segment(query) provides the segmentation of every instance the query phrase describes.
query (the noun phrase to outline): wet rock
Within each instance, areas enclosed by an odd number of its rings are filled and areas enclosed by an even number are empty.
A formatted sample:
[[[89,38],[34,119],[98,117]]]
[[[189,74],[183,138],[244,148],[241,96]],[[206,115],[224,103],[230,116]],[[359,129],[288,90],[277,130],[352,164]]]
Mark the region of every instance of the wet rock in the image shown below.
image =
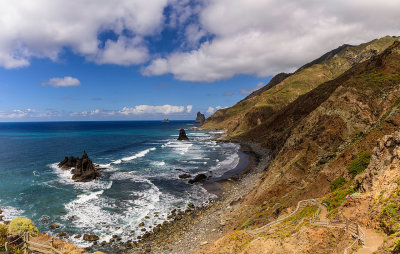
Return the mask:
[[[179,175],[179,178],[182,179],[186,179],[191,177],[191,175],[187,173],[186,173]]]
[[[83,236],[83,240],[88,241],[95,241],[99,240],[99,237],[97,235],[91,234],[84,234]]]
[[[0,214],[4,213],[3,212],[2,208],[1,210],[0,208]]]
[[[205,174],[198,174],[195,178],[188,181],[191,185],[192,184],[199,182],[202,182],[206,180],[207,178]]]
[[[65,232],[61,232],[57,234],[57,237],[67,237],[67,234]]]
[[[177,140],[186,140],[188,141],[189,139],[186,134],[185,130],[183,128],[181,129],[180,130],[179,136]]]
[[[150,217],[148,216],[143,217],[146,219],[150,219]]]
[[[115,227],[115,230],[118,230],[122,227]]]
[[[194,204],[193,203],[189,203],[188,206],[190,208],[194,208]]]
[[[78,234],[73,237],[77,239],[78,239],[82,237],[82,235],[80,234]]]
[[[113,235],[112,238],[116,239],[117,237],[118,239],[118,235]]]
[[[93,163],[89,158],[85,151],[84,150],[82,157],[80,158],[76,158],[72,156],[70,157],[64,157],[66,158],[57,165],[64,170],[68,170],[72,168],[71,172],[73,176],[72,177],[73,180],[77,182],[88,182],[93,180],[101,176],[102,175],[98,172],[99,168],[96,168]]]
[[[144,222],[141,222],[139,225],[139,227],[143,227],[145,225]]]
[[[50,229],[56,229],[60,227],[60,225],[56,224],[51,224],[50,227]]]

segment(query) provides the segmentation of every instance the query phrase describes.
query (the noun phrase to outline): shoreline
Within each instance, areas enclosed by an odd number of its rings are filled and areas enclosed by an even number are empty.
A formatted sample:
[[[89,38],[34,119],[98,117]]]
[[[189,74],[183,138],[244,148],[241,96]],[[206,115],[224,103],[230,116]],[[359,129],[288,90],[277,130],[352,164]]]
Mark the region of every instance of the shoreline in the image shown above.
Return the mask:
[[[240,162],[234,169],[229,170],[229,177],[215,181],[206,182],[204,188],[208,188],[212,191],[217,191],[219,195],[208,204],[201,207],[186,210],[184,213],[180,213],[171,221],[159,226],[154,230],[138,241],[133,243],[133,250],[126,249],[120,253],[193,253],[203,246],[207,245],[221,237],[227,230],[231,229],[229,214],[233,211],[233,207],[256,186],[269,161],[268,152],[256,143],[251,143],[237,142],[241,146],[240,151],[248,156],[247,165],[243,166]]]
[[[184,234],[187,228],[174,227],[177,222],[182,222],[179,224],[191,223],[195,220],[201,220],[201,218],[207,218],[206,213],[215,206],[215,203],[227,201],[229,196],[237,199],[241,195],[233,195],[227,194],[232,187],[238,185],[240,180],[251,173],[257,173],[255,169],[260,163],[260,158],[265,156],[256,152],[254,146],[256,144],[248,144],[240,142],[236,142],[240,147],[238,152],[239,156],[239,162],[235,167],[223,173],[221,176],[209,179],[200,184],[208,192],[217,196],[217,197],[208,201],[211,202],[200,207],[191,207],[183,212],[178,209],[178,214],[174,213],[175,208],[171,214],[172,221],[164,221],[162,225],[154,225],[153,230],[147,233],[137,241],[130,241],[123,243],[122,241],[118,251],[110,246],[117,253],[126,253],[127,250],[133,246],[139,246],[139,248],[135,248],[135,251],[141,251],[140,245],[148,246],[147,239],[151,242],[154,237],[163,232],[171,233],[171,230],[179,234]],[[93,246],[92,251],[104,249]],[[66,240],[62,238],[56,238],[64,241]],[[164,246],[164,244],[160,243],[160,247]],[[154,248],[158,248],[155,243]],[[90,248],[81,248],[87,250]],[[242,190],[247,188],[241,188]]]

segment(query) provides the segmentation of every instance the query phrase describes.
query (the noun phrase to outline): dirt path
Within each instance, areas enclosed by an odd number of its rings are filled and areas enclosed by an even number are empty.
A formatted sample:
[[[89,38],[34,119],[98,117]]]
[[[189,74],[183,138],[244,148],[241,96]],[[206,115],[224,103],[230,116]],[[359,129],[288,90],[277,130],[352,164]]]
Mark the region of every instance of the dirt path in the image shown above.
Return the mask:
[[[320,219],[321,220],[325,220],[327,215],[327,207],[323,205],[320,206],[321,210],[319,215]]]
[[[382,235],[375,232],[374,230],[370,229],[366,229],[365,232],[365,246],[357,251],[356,253],[359,254],[365,254],[372,253],[378,250],[379,246],[381,246],[383,242],[383,237]]]

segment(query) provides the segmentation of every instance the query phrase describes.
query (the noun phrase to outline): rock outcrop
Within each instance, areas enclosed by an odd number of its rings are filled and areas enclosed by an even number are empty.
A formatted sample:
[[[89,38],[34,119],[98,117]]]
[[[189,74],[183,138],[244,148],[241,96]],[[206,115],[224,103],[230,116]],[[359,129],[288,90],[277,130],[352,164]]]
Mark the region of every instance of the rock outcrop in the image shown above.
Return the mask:
[[[363,175],[360,175],[357,180],[359,181],[360,189],[363,192],[370,191],[373,185],[373,182],[379,172],[385,170],[388,166],[393,167],[397,167],[400,163],[400,131],[397,131],[392,134],[384,136],[381,140],[377,141],[377,146],[373,149],[369,166],[368,167]]]
[[[208,177],[204,174],[198,174],[195,178],[188,181],[188,183],[193,184],[198,182],[202,182],[206,180],[207,178]]]
[[[181,129],[180,130],[179,136],[177,140],[189,140],[189,139],[186,134],[185,130],[183,128]]]
[[[195,120],[196,123],[200,123],[201,126],[204,122],[205,120],[205,115],[200,112],[199,113],[198,111],[197,116]]]
[[[84,151],[82,156],[81,158],[77,158],[72,156],[68,157],[64,157],[66,158],[57,165],[64,170],[68,170],[72,168],[71,172],[72,174],[72,179],[77,182],[88,182],[102,176],[99,172],[99,168],[96,168],[93,163],[90,159],[85,151]]]

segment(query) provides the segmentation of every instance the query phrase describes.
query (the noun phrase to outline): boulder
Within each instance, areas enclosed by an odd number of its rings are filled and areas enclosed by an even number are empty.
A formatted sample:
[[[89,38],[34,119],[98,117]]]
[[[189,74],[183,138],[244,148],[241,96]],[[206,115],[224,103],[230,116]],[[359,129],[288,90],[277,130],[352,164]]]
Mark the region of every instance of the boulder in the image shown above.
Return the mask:
[[[72,156],[68,157],[65,157],[63,161],[62,161],[57,165],[61,168],[65,170],[68,170],[72,168],[71,172],[72,174],[72,179],[77,182],[88,182],[102,176],[99,172],[99,168],[96,168],[92,161],[90,159],[85,151],[84,150],[82,157],[80,158],[76,158]]]
[[[50,229],[56,229],[60,227],[58,224],[51,224],[50,227]]]
[[[181,129],[180,130],[179,136],[177,140],[189,140],[189,139],[186,134],[185,130],[183,128]]]
[[[97,235],[89,234],[84,234],[83,239],[83,240],[88,241],[95,241],[99,240],[99,237]]]
[[[190,178],[192,176],[190,174],[186,173],[179,175],[179,178],[182,179]]]
[[[205,174],[198,174],[195,178],[188,181],[191,185],[192,184],[199,182],[205,181],[207,178]]]
[[[197,116],[195,120],[195,122],[200,123],[201,126],[204,122],[205,120],[205,115],[200,112],[199,113],[198,111]]]

